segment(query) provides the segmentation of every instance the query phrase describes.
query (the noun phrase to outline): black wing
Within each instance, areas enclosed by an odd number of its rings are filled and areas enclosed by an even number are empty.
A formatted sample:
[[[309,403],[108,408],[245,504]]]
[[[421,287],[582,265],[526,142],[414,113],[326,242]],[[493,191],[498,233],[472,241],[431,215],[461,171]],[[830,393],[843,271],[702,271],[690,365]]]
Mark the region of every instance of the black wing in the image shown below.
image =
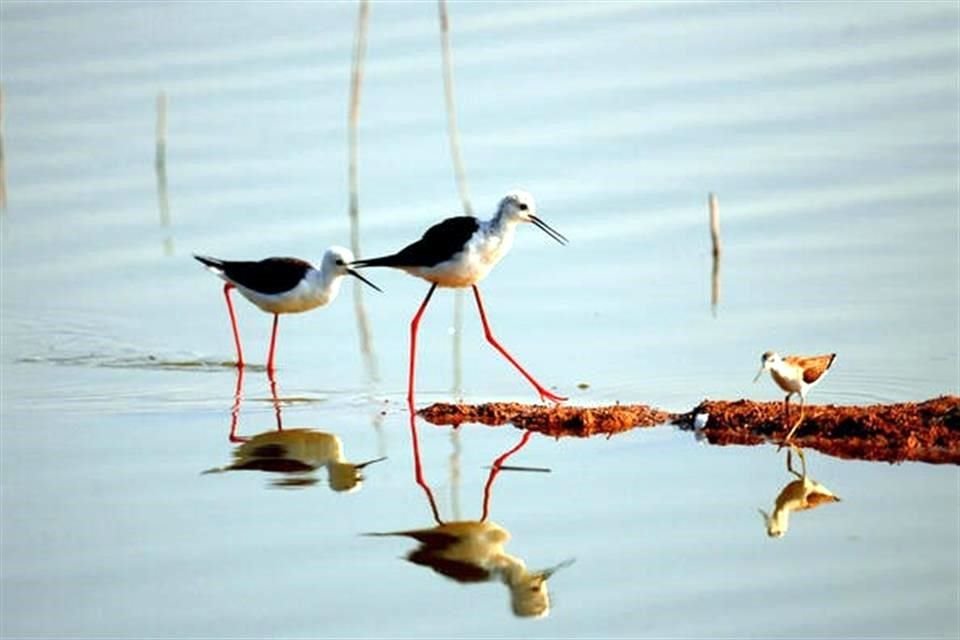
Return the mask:
[[[230,466],[229,469],[236,470],[253,470],[282,473],[300,473],[314,470],[317,468],[301,461],[289,458],[253,458],[251,459],[242,461]]]
[[[407,559],[414,564],[429,567],[440,574],[462,583],[470,583],[485,582],[491,580],[491,572],[479,565],[462,560],[447,558],[435,553],[431,549],[421,548],[408,553]]]
[[[449,259],[460,252],[480,226],[479,220],[470,216],[459,216],[446,219],[430,227],[419,240],[407,246],[395,254],[353,262],[356,267],[378,266],[397,267],[432,267]]]
[[[221,271],[227,279],[233,283],[264,294],[279,294],[293,289],[313,267],[310,263],[297,258],[285,257],[273,257],[258,261],[226,261],[204,256],[193,256],[205,265]]]

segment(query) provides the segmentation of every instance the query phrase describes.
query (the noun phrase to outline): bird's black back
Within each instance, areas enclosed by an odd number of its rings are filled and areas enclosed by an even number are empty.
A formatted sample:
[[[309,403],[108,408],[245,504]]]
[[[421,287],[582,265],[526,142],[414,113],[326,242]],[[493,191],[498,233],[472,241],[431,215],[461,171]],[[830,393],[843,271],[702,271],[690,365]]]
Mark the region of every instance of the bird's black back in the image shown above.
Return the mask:
[[[376,266],[399,267],[432,267],[447,260],[458,253],[480,227],[480,222],[473,216],[458,216],[446,219],[430,227],[419,240],[405,247],[397,253],[380,257],[355,261],[353,265],[359,267]]]
[[[233,283],[264,294],[278,294],[293,289],[313,266],[308,262],[297,258],[287,257],[273,257],[258,261],[226,261],[204,256],[193,256],[199,261],[209,267],[221,270],[228,280]]]

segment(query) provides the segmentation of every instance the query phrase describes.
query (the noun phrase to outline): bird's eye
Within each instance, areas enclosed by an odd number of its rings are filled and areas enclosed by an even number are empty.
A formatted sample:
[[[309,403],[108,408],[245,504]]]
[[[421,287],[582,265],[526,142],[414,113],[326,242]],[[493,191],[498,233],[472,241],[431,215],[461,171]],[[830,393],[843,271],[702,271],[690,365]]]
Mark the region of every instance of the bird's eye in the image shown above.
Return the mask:
[[[343,266],[345,263],[343,259],[338,258],[335,263],[339,266]]]
[[[525,203],[520,203],[518,206],[519,209],[524,211],[528,210],[528,205]]]

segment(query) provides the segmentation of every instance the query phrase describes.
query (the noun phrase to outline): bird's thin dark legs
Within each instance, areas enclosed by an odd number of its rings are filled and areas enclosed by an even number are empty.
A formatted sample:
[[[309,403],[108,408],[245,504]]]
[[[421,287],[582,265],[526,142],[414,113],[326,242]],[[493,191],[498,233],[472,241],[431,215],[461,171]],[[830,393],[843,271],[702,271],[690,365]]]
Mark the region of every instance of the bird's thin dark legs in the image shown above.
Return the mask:
[[[802,423],[804,419],[805,399],[801,393],[800,408],[800,415],[796,423],[792,427],[785,438],[785,442],[789,443],[792,437],[796,431]]]

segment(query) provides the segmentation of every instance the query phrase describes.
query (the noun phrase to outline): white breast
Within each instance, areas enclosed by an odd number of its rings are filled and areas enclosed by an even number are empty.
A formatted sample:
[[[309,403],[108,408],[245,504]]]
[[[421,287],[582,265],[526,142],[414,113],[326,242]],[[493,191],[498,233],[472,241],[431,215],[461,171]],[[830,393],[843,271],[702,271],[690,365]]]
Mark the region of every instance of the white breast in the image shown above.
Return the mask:
[[[466,287],[477,283],[487,276],[492,269],[509,250],[513,240],[513,227],[506,229],[499,233],[494,232],[488,225],[484,225],[471,239],[462,250],[447,260],[431,267],[412,267],[404,269],[409,273],[443,287]]]
[[[237,285],[236,286],[239,292],[252,303],[264,311],[275,314],[304,312],[328,304],[336,297],[339,289],[339,278],[324,289],[316,283],[309,280],[302,280],[294,289],[278,294],[265,294]]]

